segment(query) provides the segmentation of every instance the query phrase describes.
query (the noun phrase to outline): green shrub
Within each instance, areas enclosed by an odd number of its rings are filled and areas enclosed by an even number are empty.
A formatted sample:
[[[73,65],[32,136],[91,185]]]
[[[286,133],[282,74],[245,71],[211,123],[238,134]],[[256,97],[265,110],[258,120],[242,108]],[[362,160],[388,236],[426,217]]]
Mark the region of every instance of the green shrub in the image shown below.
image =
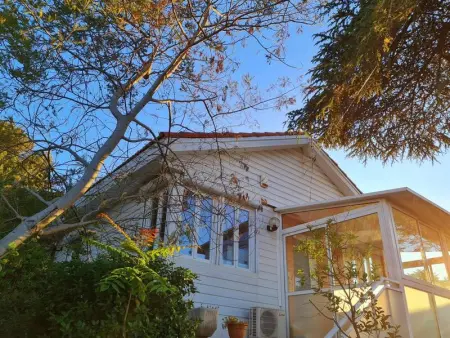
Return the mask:
[[[169,337],[194,337],[196,323],[189,320],[187,314],[194,304],[185,297],[195,292],[194,283],[195,275],[187,269],[175,266],[165,258],[157,257],[143,261],[137,257],[119,253],[105,255],[92,262],[73,261],[60,263],[55,262],[47,249],[34,241],[21,248],[20,254],[10,255],[8,263],[3,266],[0,278],[0,337]]]

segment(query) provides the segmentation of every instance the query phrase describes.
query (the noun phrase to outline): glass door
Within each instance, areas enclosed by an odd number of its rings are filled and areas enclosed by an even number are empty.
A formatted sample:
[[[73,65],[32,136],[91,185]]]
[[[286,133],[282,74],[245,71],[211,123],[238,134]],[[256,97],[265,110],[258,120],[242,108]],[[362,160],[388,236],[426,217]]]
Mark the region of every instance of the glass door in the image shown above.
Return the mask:
[[[355,245],[363,248],[369,245],[373,248],[369,257],[361,257],[357,265],[369,271],[375,264],[380,268],[380,275],[385,275],[385,269],[382,240],[378,215],[378,208],[373,206],[332,216],[332,223],[326,218],[297,227],[285,230],[283,237],[284,242],[285,276],[285,285],[289,336],[293,338],[305,338],[332,337],[338,335],[332,318],[337,314],[330,313],[327,309],[327,301],[325,297],[315,295],[313,290],[317,285],[317,279],[314,274],[319,264],[325,264],[312,259],[298,250],[298,243],[320,232],[325,233],[325,226],[333,226],[337,233],[352,233],[355,237]],[[333,286],[332,275],[329,280],[325,280],[323,288],[334,288],[336,293],[340,292],[338,287]],[[346,259],[345,255],[332,254],[343,264]],[[343,312],[341,317],[338,312],[338,320],[345,316]],[[325,239],[323,245],[326,246]]]

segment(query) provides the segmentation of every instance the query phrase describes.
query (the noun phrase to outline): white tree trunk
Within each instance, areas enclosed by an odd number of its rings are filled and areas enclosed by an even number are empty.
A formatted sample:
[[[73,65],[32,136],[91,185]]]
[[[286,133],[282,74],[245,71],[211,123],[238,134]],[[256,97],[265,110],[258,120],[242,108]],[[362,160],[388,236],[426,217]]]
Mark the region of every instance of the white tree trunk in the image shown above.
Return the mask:
[[[116,127],[112,134],[95,155],[89,164],[86,168],[82,177],[65,195],[59,198],[44,209],[32,216],[25,219],[13,230],[0,240],[0,257],[4,255],[10,247],[16,247],[20,245],[31,236],[44,228],[62,214],[78,200],[92,186],[99,174],[105,160],[112,152],[121,140],[127,129],[132,119],[123,118],[118,120]]]

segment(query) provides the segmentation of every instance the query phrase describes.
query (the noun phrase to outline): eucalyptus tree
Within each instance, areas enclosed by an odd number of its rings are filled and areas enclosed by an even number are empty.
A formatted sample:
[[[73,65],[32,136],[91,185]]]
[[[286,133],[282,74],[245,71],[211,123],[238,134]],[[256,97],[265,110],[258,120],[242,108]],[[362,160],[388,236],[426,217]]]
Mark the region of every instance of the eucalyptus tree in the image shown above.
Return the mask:
[[[41,231],[57,219],[89,190],[100,176],[108,173],[110,168],[127,158],[128,154],[141,144],[156,139],[156,129],[214,131],[237,124],[247,117],[246,111],[250,108],[260,108],[272,98],[279,106],[294,102],[282,91],[273,98],[262,97],[250,74],[236,77],[243,54],[240,50],[249,44],[257,44],[269,60],[284,61],[285,43],[290,34],[313,21],[310,2],[303,1],[267,0],[138,0],[131,1],[111,0],[19,0],[15,1],[3,0],[0,15],[0,95],[2,116],[11,118],[25,130],[35,145],[34,151],[52,153],[53,174],[61,178],[70,177],[71,181],[62,186],[64,193],[60,198],[48,202],[43,210],[22,220],[18,226],[0,241],[0,255]],[[161,144],[161,155],[165,156],[169,150]],[[61,220],[54,230],[65,224]]]

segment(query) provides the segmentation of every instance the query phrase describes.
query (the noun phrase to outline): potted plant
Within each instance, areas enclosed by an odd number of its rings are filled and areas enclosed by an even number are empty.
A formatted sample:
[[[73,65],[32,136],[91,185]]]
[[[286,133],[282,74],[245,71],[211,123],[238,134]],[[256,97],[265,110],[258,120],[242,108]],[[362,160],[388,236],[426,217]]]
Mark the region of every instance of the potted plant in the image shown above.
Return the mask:
[[[228,333],[230,338],[242,338],[246,337],[247,333],[248,323],[241,321],[236,317],[232,316],[228,316],[228,317],[223,318],[223,325],[222,323],[223,328],[227,328],[228,329]]]

